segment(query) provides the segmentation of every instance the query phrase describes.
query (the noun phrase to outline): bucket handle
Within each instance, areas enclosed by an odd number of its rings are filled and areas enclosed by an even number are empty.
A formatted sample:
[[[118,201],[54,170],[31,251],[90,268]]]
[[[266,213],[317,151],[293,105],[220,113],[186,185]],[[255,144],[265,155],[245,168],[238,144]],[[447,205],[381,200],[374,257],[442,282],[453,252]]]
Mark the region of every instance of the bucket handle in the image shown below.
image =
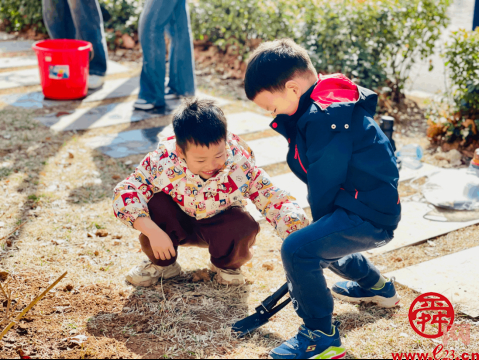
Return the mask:
[[[90,42],[90,57],[89,61],[92,61],[94,57],[94,50],[92,45]],[[87,50],[85,49],[89,46],[84,46],[86,47],[79,48],[79,50]]]

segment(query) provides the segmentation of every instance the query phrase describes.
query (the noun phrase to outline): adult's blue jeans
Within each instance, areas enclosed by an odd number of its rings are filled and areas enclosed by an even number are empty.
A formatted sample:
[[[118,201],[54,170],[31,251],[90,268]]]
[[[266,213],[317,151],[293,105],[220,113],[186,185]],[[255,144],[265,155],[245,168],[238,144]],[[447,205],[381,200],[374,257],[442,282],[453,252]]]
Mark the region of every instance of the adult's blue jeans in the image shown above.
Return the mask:
[[[322,270],[328,268],[345,279],[357,282],[363,289],[370,289],[379,281],[380,273],[376,267],[365,257],[358,252],[386,245],[393,239],[393,232],[377,228],[368,222],[363,220],[358,216],[340,208],[307,227],[291,234],[284,242],[282,248],[282,257],[293,305],[297,313],[301,317],[308,328],[322,331],[330,335],[334,302]]]
[[[178,95],[193,96],[195,92],[195,85],[193,47],[187,0],[147,0],[139,23],[139,36],[144,58],[140,82],[140,89],[139,98],[157,106],[164,106],[166,62],[166,47],[164,35],[166,31],[171,39],[169,66],[169,88]]]
[[[89,73],[92,75],[105,76],[107,68],[107,46],[104,32],[103,19],[98,0],[43,0],[43,18],[49,34],[52,39],[75,39],[87,41],[92,43],[94,56],[90,63],[90,68]]]

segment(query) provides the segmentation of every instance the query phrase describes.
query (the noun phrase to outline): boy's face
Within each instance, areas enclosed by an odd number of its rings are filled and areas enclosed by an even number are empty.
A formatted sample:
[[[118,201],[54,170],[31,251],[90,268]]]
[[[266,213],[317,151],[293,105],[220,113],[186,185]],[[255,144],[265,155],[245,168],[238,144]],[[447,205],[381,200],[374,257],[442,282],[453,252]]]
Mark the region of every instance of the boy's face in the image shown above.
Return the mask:
[[[297,111],[299,105],[299,101],[302,94],[301,87],[296,81],[287,81],[284,91],[278,91],[272,92],[265,90],[259,93],[253,100],[256,104],[265,110],[269,111],[273,117],[283,114],[291,116]]]
[[[188,143],[184,153],[178,145],[176,149],[177,152],[185,161],[189,169],[193,174],[201,176],[204,179],[208,179],[216,175],[216,174],[225,167],[227,153],[226,152],[226,140],[222,140],[216,144],[212,144],[208,147],[204,146],[199,146],[195,144]]]

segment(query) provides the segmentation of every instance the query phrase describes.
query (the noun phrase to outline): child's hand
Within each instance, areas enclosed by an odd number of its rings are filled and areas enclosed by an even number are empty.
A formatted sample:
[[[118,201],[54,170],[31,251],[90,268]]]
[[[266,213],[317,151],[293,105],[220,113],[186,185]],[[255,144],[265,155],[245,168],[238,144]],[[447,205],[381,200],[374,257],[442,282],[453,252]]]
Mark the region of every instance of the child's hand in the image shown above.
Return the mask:
[[[155,223],[148,217],[139,217],[133,224],[134,228],[140,231],[148,237],[155,258],[163,260],[170,260],[171,258],[176,256],[176,252],[174,248],[173,244],[169,236]]]
[[[154,254],[155,258],[163,260],[170,260],[171,258],[176,256],[176,252],[174,248],[173,244],[169,236],[165,232],[160,229],[161,233],[153,234],[149,236],[150,244]]]

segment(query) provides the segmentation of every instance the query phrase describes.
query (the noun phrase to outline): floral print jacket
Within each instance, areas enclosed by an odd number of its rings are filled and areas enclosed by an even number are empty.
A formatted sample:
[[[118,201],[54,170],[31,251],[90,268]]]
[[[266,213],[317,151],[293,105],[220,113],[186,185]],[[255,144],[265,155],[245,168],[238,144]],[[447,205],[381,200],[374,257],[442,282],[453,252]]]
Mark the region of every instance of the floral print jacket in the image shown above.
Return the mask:
[[[199,176],[194,174],[188,169],[185,161],[177,156],[176,149],[176,141],[174,137],[161,140],[157,150],[148,154],[142,161],[133,174],[117,185],[114,191],[113,209],[116,217],[129,226],[133,226],[134,221],[139,217],[149,217],[148,203],[155,193],[162,192],[169,194],[185,213],[199,220],[211,217],[224,211],[233,206],[244,206],[244,199],[250,199],[261,213],[275,228],[280,237],[284,239],[293,232],[309,225],[309,221],[304,212],[289,193],[274,186],[265,171],[255,166],[255,157],[253,152],[245,142],[237,136],[229,133],[226,141],[227,160],[223,169],[215,176],[205,181]]]

